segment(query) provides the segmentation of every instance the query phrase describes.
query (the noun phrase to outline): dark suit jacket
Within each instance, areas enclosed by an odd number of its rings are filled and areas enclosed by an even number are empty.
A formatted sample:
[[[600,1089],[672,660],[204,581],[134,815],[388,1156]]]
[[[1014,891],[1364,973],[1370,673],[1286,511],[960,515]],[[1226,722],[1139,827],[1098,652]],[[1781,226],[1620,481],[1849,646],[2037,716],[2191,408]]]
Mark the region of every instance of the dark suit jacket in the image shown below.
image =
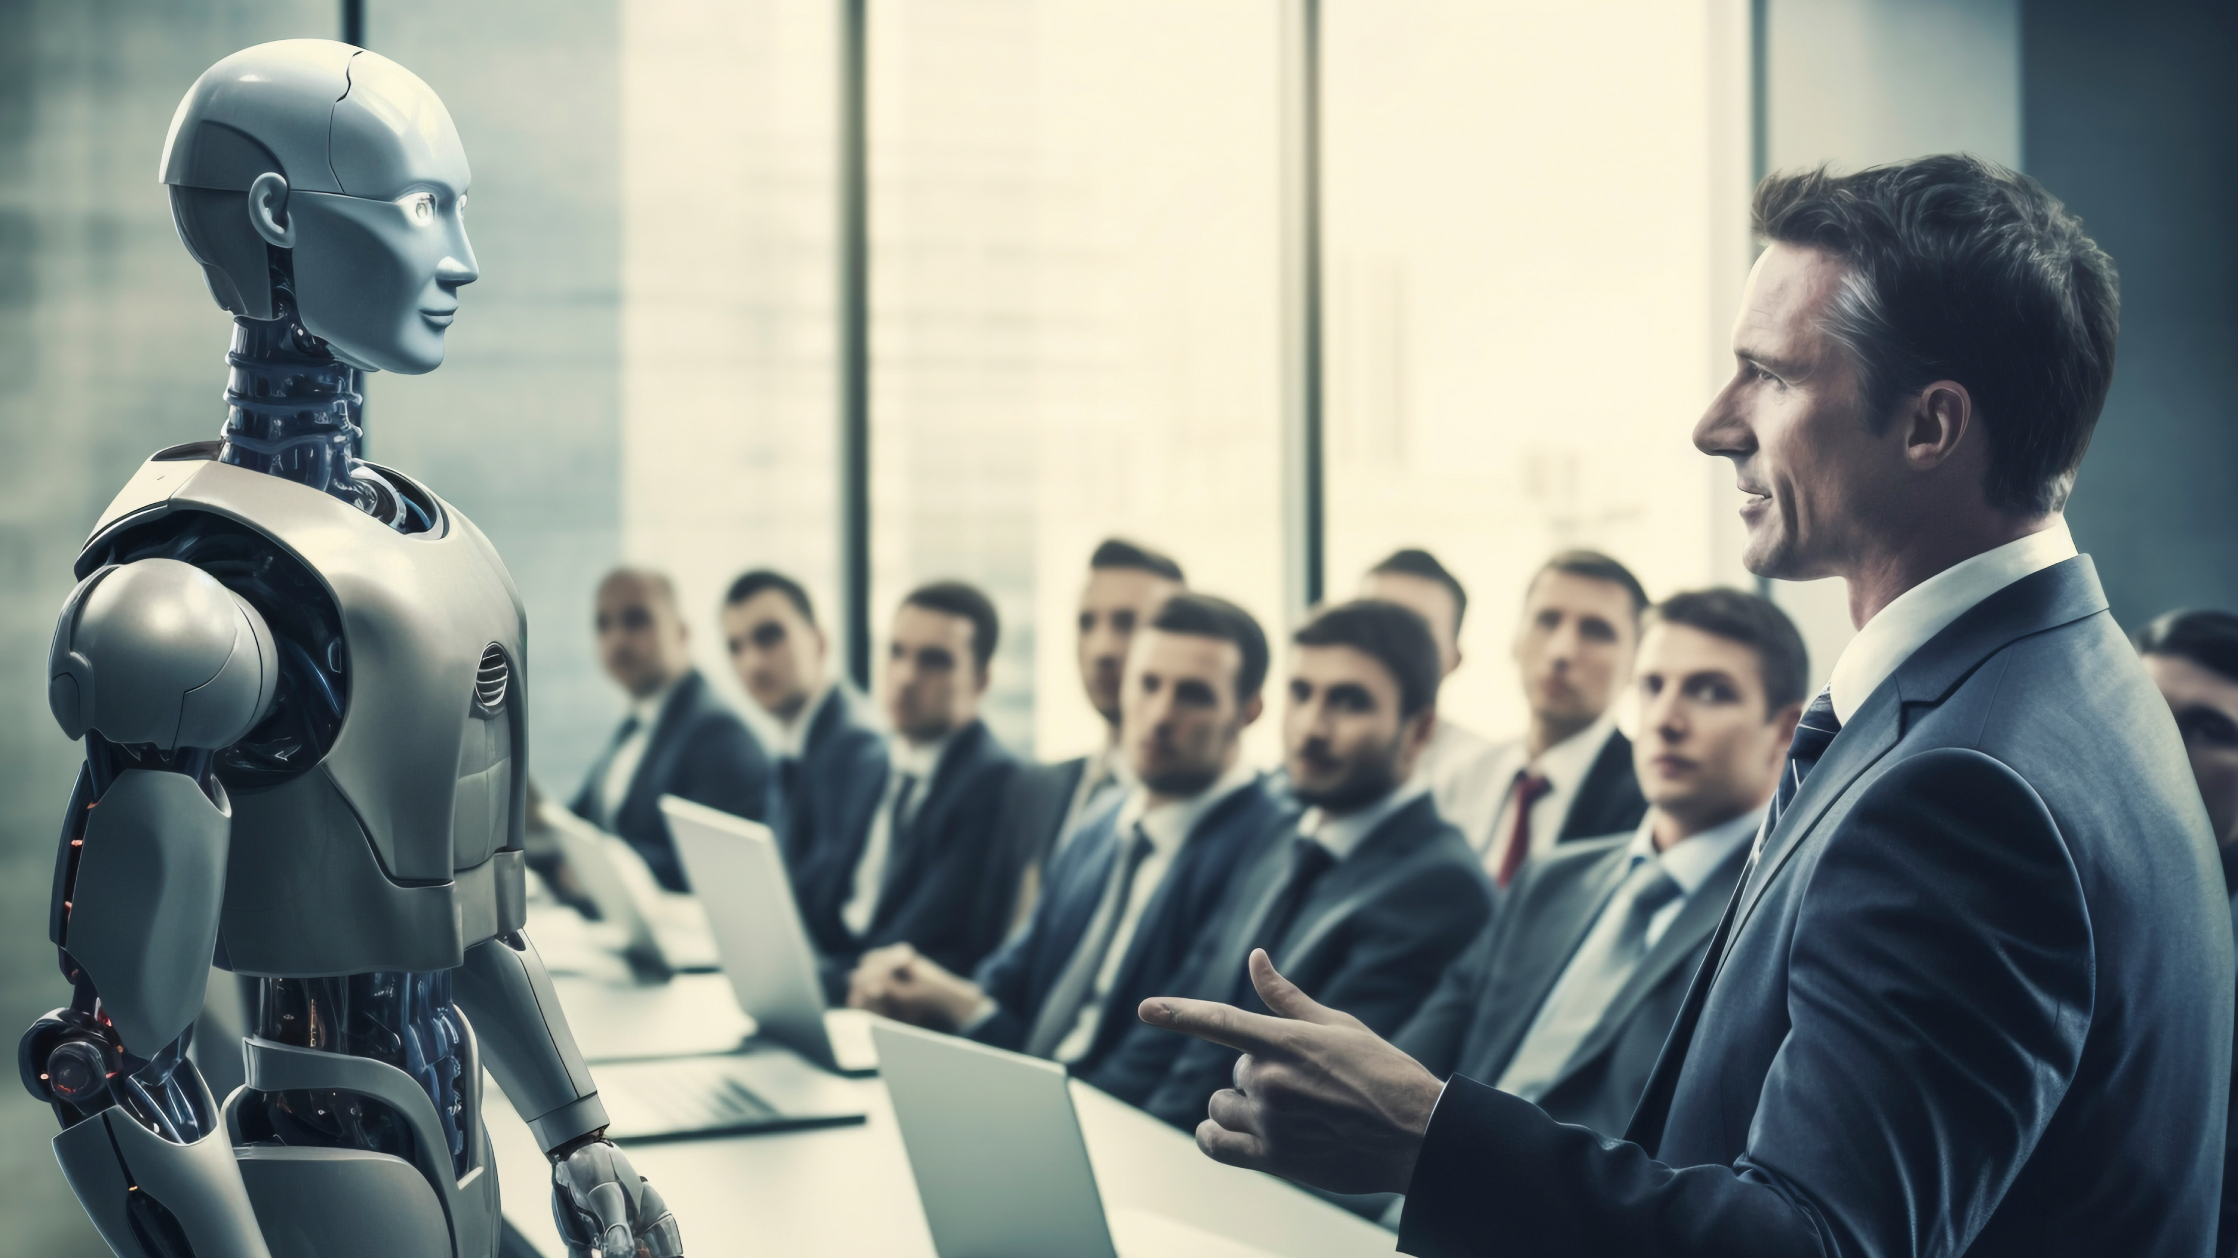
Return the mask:
[[[1568,845],[1526,866],[1511,886],[1495,921],[1445,974],[1438,987],[1391,1041],[1442,1078],[1458,1074],[1489,1084],[1502,1076],[1551,991],[1626,874],[1632,832]],[[1621,1130],[1635,1108],[1704,951],[1724,912],[1748,852],[1741,844],[1696,888],[1538,1105],[1557,1121],[1610,1131]]]
[[[1252,851],[1279,809],[1260,779],[1235,790],[1200,817],[1145,906],[1118,971],[1088,1052],[1072,1065],[1075,1072],[1090,1072],[1117,1041],[1139,1024],[1137,1010],[1143,999],[1167,992],[1213,917],[1243,857]],[[1057,856],[1030,922],[983,963],[975,979],[998,1004],[997,1014],[972,1032],[975,1040],[1015,1050],[1023,1045],[1049,994],[1066,971],[1110,879],[1121,845],[1116,823],[1121,806],[1113,803],[1084,821],[1073,841]]]
[[[1612,731],[1581,782],[1556,840],[1561,844],[1634,831],[1644,816],[1647,805],[1637,783],[1630,740],[1620,731]]]
[[[1439,817],[1433,798],[1424,795],[1389,816],[1344,860],[1319,877],[1270,956],[1280,970],[1312,998],[1355,1015],[1377,1033],[1388,1034],[1414,1012],[1445,968],[1489,920],[1492,896],[1478,860],[1459,831]],[[1237,1053],[1226,1048],[1137,1023],[1088,1081],[1186,1130],[1201,1122],[1210,1095],[1227,1086]],[[1230,999],[1263,920],[1290,874],[1298,814],[1278,815],[1226,903],[1220,925],[1208,933],[1189,963],[1182,994],[1223,1001]]]
[[[797,765],[779,764],[773,774],[769,820],[779,839],[798,896],[805,872],[814,868],[829,850],[847,846],[867,830],[882,791],[887,765],[885,737],[860,718],[853,693],[842,683],[835,683],[821,702],[804,735]]]
[[[690,890],[657,800],[669,793],[738,816],[759,820],[765,815],[771,770],[761,745],[740,717],[714,693],[695,669],[678,680],[657,716],[645,753],[615,814],[611,830],[637,850],[662,886],[677,893]],[[593,764],[570,808],[577,815],[596,822],[599,785],[620,742],[617,738]]]
[[[1486,1086],[1456,1078],[1438,1103],[1417,1162],[1398,1246],[1408,1254],[1757,1255],[2206,1255],[2214,1243],[2232,1051],[2232,929],[2202,808],[2168,710],[2111,618],[2090,560],[2077,557],[2014,583],[1958,617],[1865,700],[1803,783],[1743,884],[1692,988],[1624,1141],[1607,1141]]]
[[[904,941],[951,972],[968,974],[1002,939],[1016,892],[1020,863],[1000,848],[999,814],[1017,762],[982,723],[976,720],[954,734],[903,834],[895,834],[880,896],[865,935],[855,938],[840,917],[852,892],[855,867],[868,837],[870,815],[884,791],[888,768],[862,787],[873,804],[858,828],[801,871],[799,903],[809,934],[823,955],[827,995],[836,1000],[844,995],[846,977],[863,951]]]

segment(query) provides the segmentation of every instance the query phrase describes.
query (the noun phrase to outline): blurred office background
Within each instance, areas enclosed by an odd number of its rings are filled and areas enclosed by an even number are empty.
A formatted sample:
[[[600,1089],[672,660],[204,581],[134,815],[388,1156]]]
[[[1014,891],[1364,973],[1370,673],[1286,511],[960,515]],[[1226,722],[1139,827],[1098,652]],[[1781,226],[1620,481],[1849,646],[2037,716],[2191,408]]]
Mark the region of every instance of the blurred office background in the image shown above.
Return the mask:
[[[673,572],[708,676],[730,688],[713,614],[727,579],[754,564],[798,573],[826,610],[842,665],[866,661],[898,596],[920,580],[960,575],[989,589],[1006,619],[990,721],[1021,752],[1073,755],[1100,736],[1072,665],[1073,597],[1092,543],[1114,532],[1160,546],[1277,629],[1399,544],[1436,550],[1473,594],[1448,712],[1492,735],[1522,721],[1505,645],[1527,573],[1553,548],[1592,544],[1631,563],[1654,592],[1742,582],[1730,471],[1689,447],[1688,426],[1729,369],[1725,338],[1749,260],[1747,192],[1763,170],[1964,149],[2029,170],[2078,211],[2121,267],[2125,308],[2118,379],[2068,514],[2126,626],[2174,605],[2238,606],[2238,256],[2228,224],[2238,194],[2238,11],[2225,4],[2064,0],[731,0],[0,0],[0,923],[0,1028],[19,1028],[66,996],[42,937],[56,828],[77,757],[46,714],[42,662],[77,544],[147,452],[217,432],[228,327],[175,238],[154,165],[172,109],[204,67],[249,43],[345,32],[413,69],[447,100],[474,163],[471,234],[482,265],[437,374],[371,381],[368,454],[415,473],[477,521],[506,555],[535,623],[534,776],[552,792],[573,788],[622,706],[593,658],[588,604],[599,573],[624,558]],[[103,1253],[53,1167],[50,1116],[21,1096],[0,1106],[0,1249],[57,1256]],[[1821,677],[1849,632],[1839,588],[1779,587],[1806,628]]]

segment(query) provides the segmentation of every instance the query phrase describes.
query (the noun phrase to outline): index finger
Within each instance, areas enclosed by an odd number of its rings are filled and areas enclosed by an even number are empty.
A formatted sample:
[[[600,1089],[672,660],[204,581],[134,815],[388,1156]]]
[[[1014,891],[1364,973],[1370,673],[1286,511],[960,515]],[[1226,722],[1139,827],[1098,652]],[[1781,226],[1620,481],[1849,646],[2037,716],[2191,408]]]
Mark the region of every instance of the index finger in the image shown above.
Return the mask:
[[[1142,1001],[1137,1014],[1145,1023],[1182,1032],[1238,1051],[1265,1056],[1283,1041],[1285,1022],[1280,1019],[1248,1012],[1217,1002],[1168,997],[1154,997]]]

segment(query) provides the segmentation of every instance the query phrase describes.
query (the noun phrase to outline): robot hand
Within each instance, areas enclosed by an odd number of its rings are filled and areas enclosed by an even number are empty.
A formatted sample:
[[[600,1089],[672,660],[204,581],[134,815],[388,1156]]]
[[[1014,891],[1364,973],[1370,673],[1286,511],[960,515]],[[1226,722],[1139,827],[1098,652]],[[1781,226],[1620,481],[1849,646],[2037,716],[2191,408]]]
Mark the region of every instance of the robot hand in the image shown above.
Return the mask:
[[[571,1258],[682,1258],[683,1251],[678,1223],[657,1191],[635,1171],[622,1151],[610,1141],[594,1139],[576,1147],[554,1162],[554,1217]]]

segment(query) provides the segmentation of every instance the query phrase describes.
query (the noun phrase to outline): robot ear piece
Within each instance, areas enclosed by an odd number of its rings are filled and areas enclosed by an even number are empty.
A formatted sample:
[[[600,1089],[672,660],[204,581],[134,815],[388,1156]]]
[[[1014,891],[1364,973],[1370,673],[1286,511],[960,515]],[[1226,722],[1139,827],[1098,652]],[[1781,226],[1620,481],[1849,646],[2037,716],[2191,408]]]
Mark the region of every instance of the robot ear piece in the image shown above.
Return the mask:
[[[285,177],[273,170],[256,176],[247,193],[247,212],[252,227],[269,245],[291,249],[296,245],[296,235],[294,221],[288,212],[289,186]]]
[[[51,676],[49,688],[50,710],[66,735],[73,740],[81,738],[90,724],[93,705],[91,663],[75,651],[67,659],[55,661],[66,670]]]

